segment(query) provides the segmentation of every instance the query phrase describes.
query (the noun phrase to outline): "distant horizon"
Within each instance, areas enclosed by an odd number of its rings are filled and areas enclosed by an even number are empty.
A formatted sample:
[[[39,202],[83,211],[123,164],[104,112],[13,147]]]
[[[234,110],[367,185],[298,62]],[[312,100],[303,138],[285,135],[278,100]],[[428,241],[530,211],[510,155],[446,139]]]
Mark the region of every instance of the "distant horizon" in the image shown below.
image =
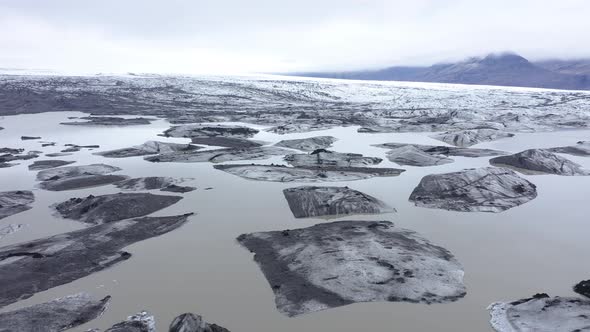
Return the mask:
[[[531,61],[514,52],[500,52],[477,57],[469,57],[463,60],[454,62],[439,63],[427,66],[387,66],[377,69],[345,70],[341,71],[316,71],[291,73],[286,75],[309,77],[346,79],[372,81],[402,81],[443,83],[530,87],[572,90],[590,90],[590,59],[567,60],[563,59],[554,59]]]
[[[395,64],[372,68],[354,68],[350,70],[337,70],[325,71],[319,70],[313,72],[318,72],[335,73],[349,71],[359,71],[368,70],[366,71],[385,69],[395,67],[414,67],[418,68],[457,63],[467,61],[473,59],[482,59],[493,55],[497,56],[508,55],[516,55],[524,58],[532,63],[539,63],[549,61],[590,61],[590,56],[582,57],[584,56],[576,57],[566,57],[558,58],[560,57],[535,58],[531,58],[513,51],[495,51],[492,52],[469,56],[464,57],[455,61],[447,60],[436,61],[428,64],[420,65]]]
[[[472,59],[482,59],[491,55],[506,55],[511,54],[520,56],[532,63],[538,63],[548,61],[590,61],[590,56],[586,57],[570,57],[556,58],[558,57],[533,59],[513,51],[495,51],[477,55],[467,56],[456,61],[444,60],[433,62],[429,64],[419,65],[394,64],[368,68],[369,67],[354,68],[339,70],[324,70],[302,71],[280,72],[238,72],[234,73],[222,72],[191,73],[187,72],[169,72],[147,71],[133,71],[129,70],[113,71],[72,71],[47,68],[39,68],[9,67],[0,65],[0,74],[4,74],[3,71],[24,71],[39,72],[36,74],[41,74],[44,72],[49,75],[54,74],[78,76],[77,75],[129,75],[137,74],[156,75],[185,75],[189,76],[198,75],[208,76],[225,75],[288,75],[292,74],[320,72],[327,73],[335,73],[379,70],[397,67],[413,67],[420,68],[462,62]]]

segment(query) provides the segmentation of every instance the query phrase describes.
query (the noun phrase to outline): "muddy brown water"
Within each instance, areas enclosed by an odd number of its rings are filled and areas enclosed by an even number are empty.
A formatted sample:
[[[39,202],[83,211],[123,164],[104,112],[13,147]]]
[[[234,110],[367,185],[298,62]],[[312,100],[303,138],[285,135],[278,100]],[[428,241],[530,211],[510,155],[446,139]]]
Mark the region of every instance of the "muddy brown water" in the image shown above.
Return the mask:
[[[103,316],[72,331],[108,327],[143,309],[155,315],[159,331],[164,331],[175,316],[184,312],[194,312],[235,332],[363,331],[491,331],[487,306],[494,301],[519,299],[540,292],[564,296],[574,295],[570,287],[578,281],[590,278],[590,271],[584,259],[590,248],[587,234],[590,230],[590,177],[567,177],[548,175],[522,175],[538,186],[538,197],[530,202],[502,213],[461,213],[415,207],[408,200],[410,193],[424,175],[488,165],[488,157],[472,158],[452,157],[456,163],[424,168],[403,166],[407,171],[398,177],[369,179],[359,181],[325,184],[348,186],[379,198],[397,209],[397,213],[367,216],[350,216],[342,219],[391,220],[399,226],[417,231],[429,240],[450,250],[464,266],[467,296],[455,303],[430,305],[403,303],[360,303],[292,318],[285,317],[275,309],[273,293],[249,252],[238,245],[234,238],[243,233],[304,227],[327,221],[323,219],[294,219],[282,194],[282,189],[299,185],[246,180],[214,169],[210,163],[149,163],[140,158],[113,159],[92,155],[92,152],[132,146],[150,140],[188,143],[188,139],[171,139],[156,136],[170,126],[162,119],[149,125],[122,127],[91,127],[58,125],[69,116],[83,116],[79,113],[68,112],[0,117],[0,146],[39,150],[45,153],[58,152],[67,142],[82,145],[99,144],[101,149],[85,150],[56,159],[76,160],[78,164],[105,163],[123,168],[119,173],[131,176],[166,176],[195,178],[184,184],[198,187],[196,191],[184,194],[182,201],[153,215],[168,215],[195,212],[188,223],[176,231],[135,244],[126,249],[134,255],[130,260],[77,281],[46,291],[2,309],[6,311],[86,290],[98,297],[113,295],[112,303]],[[83,224],[55,217],[48,206],[69,198],[119,192],[113,185],[72,191],[52,192],[36,189],[35,172],[26,168],[34,159],[11,168],[0,169],[0,191],[34,189],[36,200],[31,210],[1,220],[0,225],[23,223],[27,227],[0,240],[2,246],[82,228]],[[355,126],[299,134],[281,135],[262,132],[253,138],[268,142],[319,135],[332,135],[339,139],[332,149],[336,151],[361,153],[385,159],[381,166],[399,167],[384,158],[387,150],[369,146],[376,143],[397,142],[445,145],[428,137],[432,133],[358,134]],[[519,133],[514,137],[474,146],[516,152],[529,148],[571,145],[580,140],[590,140],[590,130],[535,133]],[[56,146],[42,148],[40,141],[20,141],[22,135],[41,136],[43,141],[56,141]],[[590,169],[590,158],[564,156]],[[281,157],[274,157],[261,163],[282,163]]]

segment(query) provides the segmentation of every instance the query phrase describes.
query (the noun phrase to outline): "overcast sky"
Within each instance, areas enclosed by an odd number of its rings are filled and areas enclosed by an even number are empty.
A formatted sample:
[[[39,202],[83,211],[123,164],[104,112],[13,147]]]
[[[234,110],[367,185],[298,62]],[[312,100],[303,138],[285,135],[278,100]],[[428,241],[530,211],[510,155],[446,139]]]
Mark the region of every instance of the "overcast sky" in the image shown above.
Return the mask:
[[[213,73],[276,72],[311,70],[340,70],[383,67],[393,65],[424,65],[494,52],[513,51],[531,59],[554,57],[590,57],[590,0],[275,0],[0,0],[0,67],[33,68],[72,72],[147,72],[196,74]]]

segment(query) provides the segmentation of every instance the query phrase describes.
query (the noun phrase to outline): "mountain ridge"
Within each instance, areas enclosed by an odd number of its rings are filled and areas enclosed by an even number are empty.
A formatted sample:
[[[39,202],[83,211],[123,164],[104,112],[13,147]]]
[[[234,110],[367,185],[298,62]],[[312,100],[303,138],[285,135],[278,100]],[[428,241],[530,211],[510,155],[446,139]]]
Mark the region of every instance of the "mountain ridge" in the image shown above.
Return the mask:
[[[493,53],[483,57],[473,57],[457,62],[435,64],[431,66],[397,66],[374,70],[345,71],[341,72],[321,72],[293,73],[287,75],[294,76],[364,80],[403,81],[487,85],[529,87],[574,90],[590,90],[590,60],[550,60],[542,62],[531,62],[518,54],[510,52],[503,53]]]

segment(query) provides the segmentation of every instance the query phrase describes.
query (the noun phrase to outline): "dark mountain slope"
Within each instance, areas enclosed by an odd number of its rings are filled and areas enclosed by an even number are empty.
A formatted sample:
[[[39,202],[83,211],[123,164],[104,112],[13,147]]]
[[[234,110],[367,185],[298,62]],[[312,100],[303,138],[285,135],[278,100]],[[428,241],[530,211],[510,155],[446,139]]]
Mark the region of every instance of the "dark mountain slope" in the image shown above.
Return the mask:
[[[539,66],[516,54],[506,53],[504,54],[492,54],[482,58],[471,58],[461,62],[454,63],[438,64],[428,67],[393,67],[371,71],[360,71],[333,73],[310,73],[294,74],[297,76],[370,80],[381,80],[427,82],[513,86],[582,90],[580,89],[590,89],[590,77],[586,75],[557,72]]]
[[[590,59],[564,60],[554,59],[556,60],[548,60],[536,62],[534,64],[548,70],[565,74],[584,75],[590,75]]]

